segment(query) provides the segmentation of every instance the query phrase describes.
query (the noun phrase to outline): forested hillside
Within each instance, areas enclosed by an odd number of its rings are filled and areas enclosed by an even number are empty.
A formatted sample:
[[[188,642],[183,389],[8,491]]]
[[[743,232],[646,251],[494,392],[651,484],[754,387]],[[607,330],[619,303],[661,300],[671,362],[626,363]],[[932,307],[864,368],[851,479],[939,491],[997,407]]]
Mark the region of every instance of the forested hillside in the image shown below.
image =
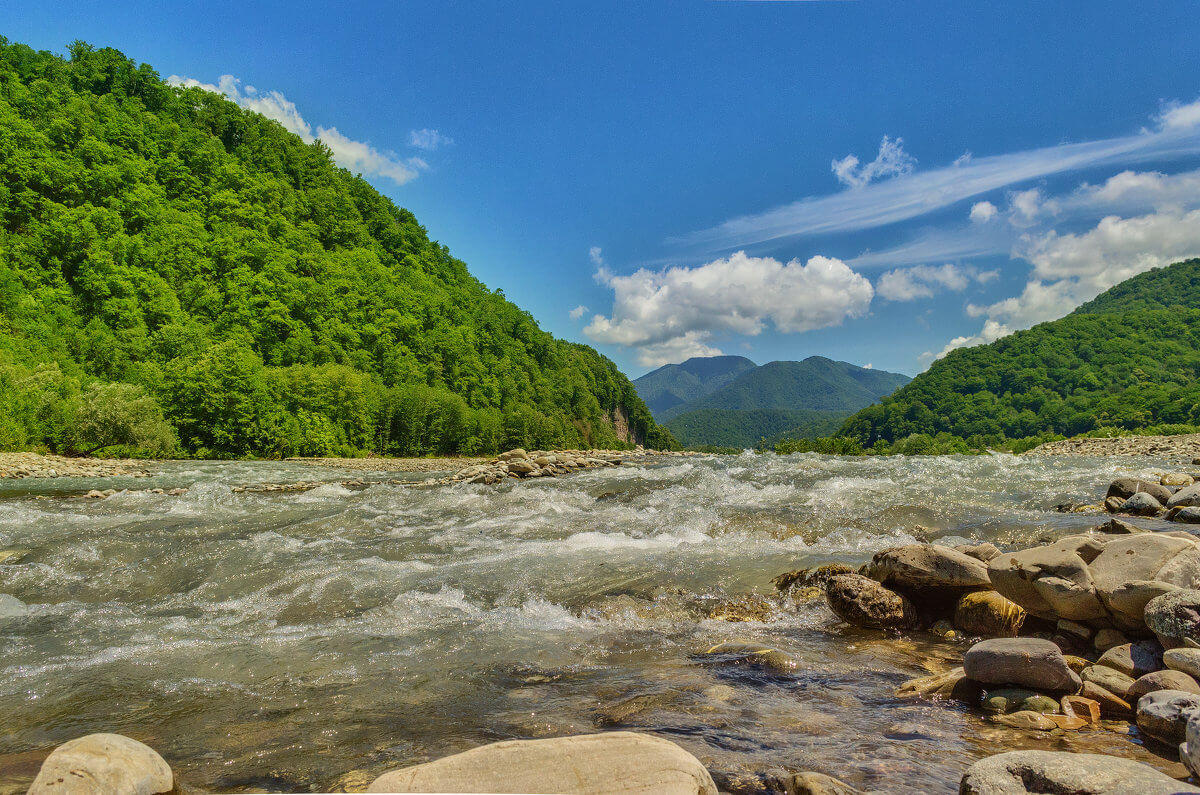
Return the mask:
[[[617,446],[614,421],[651,446],[673,445],[616,366],[589,347],[556,340],[498,291],[490,291],[405,211],[335,163],[323,143],[308,144],[276,123],[210,92],[168,86],[147,64],[137,65],[117,51],[74,44],[67,59],[0,39],[0,449],[44,446],[59,452],[83,452],[123,443],[161,454],[175,447],[199,456],[478,453],[516,446]]]
[[[1071,436],[1103,428],[1121,430],[1200,425],[1200,260],[1191,260],[1136,276],[1116,286],[1063,319],[1038,325],[987,345],[953,351],[892,396],[852,416],[838,434],[853,437],[866,446],[900,440],[914,434],[948,433],[966,439],[971,446],[994,445],[1006,440],[1053,434]]]
[[[633,381],[636,389],[658,421],[664,422],[686,409],[686,404],[721,388],[743,373],[756,368],[755,362],[741,356],[715,356],[711,357],[693,357],[679,364],[668,364]]]
[[[799,409],[699,409],[686,412],[668,421],[665,425],[681,444],[689,447],[710,446],[744,448],[758,446],[763,443],[770,447],[784,438],[808,438],[826,436],[836,431],[850,412],[818,411]]]
[[[855,411],[891,393],[910,380],[907,376],[861,367],[813,355],[799,362],[785,361],[771,362],[739,376],[725,387],[687,405],[687,410],[708,409],[805,409],[823,411]]]

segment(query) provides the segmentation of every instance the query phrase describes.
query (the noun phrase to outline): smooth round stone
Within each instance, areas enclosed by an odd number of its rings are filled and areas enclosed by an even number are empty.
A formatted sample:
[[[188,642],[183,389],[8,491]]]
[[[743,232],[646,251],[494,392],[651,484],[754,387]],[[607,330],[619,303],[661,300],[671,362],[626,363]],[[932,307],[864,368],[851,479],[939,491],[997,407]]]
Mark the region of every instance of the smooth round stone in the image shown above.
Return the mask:
[[[1161,595],[1149,601],[1145,606],[1144,619],[1148,627],[1167,645],[1179,646],[1183,644],[1185,638],[1200,642],[1200,591],[1189,589],[1178,589]]]
[[[960,795],[1013,795],[1030,792],[1053,793],[1075,793],[1090,795],[1174,795],[1178,793],[1200,793],[1200,789],[1175,780],[1147,765],[1131,760],[1106,755],[1048,751],[1022,750],[994,755],[973,764],[961,780]]]
[[[59,746],[48,756],[28,791],[28,795],[157,795],[175,791],[174,775],[162,757],[149,746],[122,735],[110,734],[92,734],[69,741]]]
[[[1163,661],[1167,668],[1182,672],[1200,681],[1200,649],[1190,648],[1178,648],[1165,651],[1163,655]]]
[[[1163,648],[1158,642],[1151,640],[1144,640],[1133,643],[1128,643],[1111,648],[1104,652],[1097,663],[1119,671],[1135,679],[1143,675],[1163,668]]]
[[[991,714],[1005,714],[1018,711],[1023,703],[1029,699],[1040,696],[1036,691],[1025,688],[995,688],[987,692],[981,705],[982,710]]]
[[[1126,500],[1119,509],[1123,513],[1138,516],[1158,516],[1163,510],[1163,504],[1146,492],[1138,492]]]
[[[975,644],[964,656],[963,664],[966,675],[973,680],[988,684],[1006,684],[1026,687],[1040,691],[1063,692],[1076,692],[1081,685],[1081,679],[1069,666],[1058,646],[1048,640],[1022,637],[1018,638],[994,638]]]
[[[1031,711],[1043,714],[1057,714],[1061,713],[1061,706],[1059,700],[1039,694],[1026,699],[1020,703],[1018,711]]]
[[[1193,693],[1175,690],[1164,689],[1149,693],[1141,697],[1137,703],[1137,725],[1142,731],[1159,740],[1172,745],[1182,742],[1185,738],[1187,722],[1191,714],[1200,709],[1200,695]]]
[[[1175,690],[1200,695],[1200,685],[1191,677],[1181,672],[1169,669],[1146,674],[1135,681],[1128,691],[1128,700],[1132,703],[1149,693],[1162,690]]]

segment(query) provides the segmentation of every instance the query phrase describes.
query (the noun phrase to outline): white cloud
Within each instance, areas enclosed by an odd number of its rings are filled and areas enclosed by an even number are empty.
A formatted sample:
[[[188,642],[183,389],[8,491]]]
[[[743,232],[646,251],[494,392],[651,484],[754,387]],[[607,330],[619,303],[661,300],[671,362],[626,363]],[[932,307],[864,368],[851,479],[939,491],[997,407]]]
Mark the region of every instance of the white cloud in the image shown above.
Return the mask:
[[[984,193],[1055,174],[1115,164],[1125,167],[1144,161],[1178,159],[1200,153],[1200,105],[1200,101],[1191,104],[1173,106],[1156,118],[1155,127],[1122,137],[1061,144],[1044,148],[959,160],[958,164],[905,174],[850,190],[823,196],[812,196],[769,211],[731,219],[717,226],[681,238],[678,242],[713,250],[750,246],[791,236],[854,231],[878,227],[922,216]],[[848,164],[844,159],[838,167],[853,179],[861,179],[862,172],[857,163]]]
[[[578,320],[584,316],[589,311],[587,306],[583,305],[578,305],[569,312],[570,320]]]
[[[452,145],[454,143],[453,139],[441,133],[435,129],[424,128],[426,129],[414,130],[410,131],[410,138],[409,142],[411,146],[425,150],[432,151],[444,146]]]
[[[1008,196],[1009,204],[1009,222],[1015,227],[1027,227],[1033,224],[1043,210],[1044,198],[1040,189],[1033,188],[1021,191],[1010,192]]]
[[[649,366],[678,360],[681,350],[693,355],[715,355],[711,342],[716,334],[727,333],[753,336],[762,332],[768,321],[781,333],[796,333],[840,324],[845,318],[862,316],[868,310],[874,291],[869,281],[840,260],[817,256],[804,263],[794,259],[786,264],[774,259],[750,257],[743,252],[696,267],[673,267],[659,271],[639,270],[626,276],[613,275],[595,250],[600,263],[595,278],[615,291],[611,317],[595,315],[584,332],[597,342],[637,348],[641,364]]]
[[[911,173],[917,161],[903,150],[903,140],[897,137],[894,141],[885,135],[882,139],[878,153],[874,161],[861,165],[859,160],[853,153],[841,159],[832,161],[831,168],[838,181],[851,188],[861,188],[875,180]]]
[[[969,272],[955,265],[948,263],[938,268],[927,265],[917,265],[916,267],[891,270],[879,277],[879,282],[875,287],[880,297],[890,301],[911,301],[917,298],[930,298],[936,289],[943,288],[957,292],[967,288]]]
[[[310,143],[319,138],[331,151],[335,162],[343,168],[369,176],[385,177],[401,185],[417,177],[421,170],[428,170],[428,164],[420,158],[401,159],[393,153],[378,150],[367,143],[349,138],[333,127],[318,127],[315,134],[311,126],[302,116],[294,104],[278,91],[261,91],[250,85],[243,86],[239,80],[231,75],[222,75],[216,85],[172,74],[167,79],[168,84],[186,87],[197,87],[210,92],[219,93],[243,107],[278,122],[286,129]]]
[[[603,268],[607,266],[602,255],[602,249],[598,246],[592,246],[589,250],[589,258],[593,264],[598,268]]]
[[[998,209],[991,201],[982,201],[974,204],[971,209],[969,215],[970,220],[974,223],[986,223],[994,218],[998,213]]]

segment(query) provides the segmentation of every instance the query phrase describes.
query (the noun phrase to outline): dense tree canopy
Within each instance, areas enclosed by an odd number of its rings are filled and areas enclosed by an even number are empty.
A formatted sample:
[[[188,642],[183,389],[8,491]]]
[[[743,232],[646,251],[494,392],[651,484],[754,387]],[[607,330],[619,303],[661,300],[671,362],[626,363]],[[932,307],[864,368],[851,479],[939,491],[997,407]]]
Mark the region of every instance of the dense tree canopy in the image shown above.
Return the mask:
[[[621,414],[635,438],[657,446],[673,445],[616,366],[589,347],[556,340],[498,291],[490,291],[406,212],[334,162],[322,142],[306,143],[280,125],[203,89],[169,87],[147,64],[137,65],[118,51],[74,43],[68,59],[0,39],[0,446],[70,450],[81,408],[119,399],[144,419],[160,408],[187,453],[212,456],[270,455],[476,453],[510,446],[619,445],[612,418]],[[116,381],[137,389],[96,392],[91,385]]]

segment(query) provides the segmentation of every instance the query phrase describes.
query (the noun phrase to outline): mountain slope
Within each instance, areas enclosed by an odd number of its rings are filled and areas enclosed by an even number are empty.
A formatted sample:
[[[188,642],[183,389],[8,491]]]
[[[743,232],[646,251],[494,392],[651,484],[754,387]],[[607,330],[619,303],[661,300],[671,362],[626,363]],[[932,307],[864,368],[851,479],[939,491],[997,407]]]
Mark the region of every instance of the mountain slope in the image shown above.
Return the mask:
[[[1005,438],[1022,438],[1050,433],[1075,435],[1106,426],[1134,430],[1161,424],[1200,424],[1200,308],[1200,260],[1191,260],[1139,275],[1116,286],[1064,318],[1039,325],[987,345],[953,351],[891,397],[852,416],[838,433],[859,438],[865,445],[901,439],[915,433],[935,434],[943,431],[982,444],[997,444]]]
[[[854,411],[876,401],[909,381],[908,376],[860,367],[814,355],[800,362],[779,361],[769,363],[741,375],[725,387],[688,404],[687,410],[708,409],[804,409],[824,411]]]
[[[322,142],[306,143],[278,124],[210,92],[168,86],[147,64],[137,65],[115,50],[72,44],[70,60],[0,39],[0,446],[67,448],[81,417],[80,395],[99,382],[126,382],[159,404],[186,451],[206,456],[474,453],[512,446],[619,445],[618,428],[629,428],[625,440],[670,445],[629,382],[609,360],[588,347],[556,340],[498,291],[490,291],[404,211],[360,178],[335,165]]]
[[[812,438],[826,436],[834,432],[851,412],[844,411],[820,411],[801,409],[697,409],[680,414],[667,422],[666,427],[683,446],[754,447],[764,440],[770,445],[784,438]]]
[[[634,386],[650,410],[659,421],[665,421],[676,415],[684,404],[711,393],[726,385],[739,375],[757,366],[750,359],[737,356],[717,356],[713,357],[694,357],[680,364],[666,365],[633,381]]]

